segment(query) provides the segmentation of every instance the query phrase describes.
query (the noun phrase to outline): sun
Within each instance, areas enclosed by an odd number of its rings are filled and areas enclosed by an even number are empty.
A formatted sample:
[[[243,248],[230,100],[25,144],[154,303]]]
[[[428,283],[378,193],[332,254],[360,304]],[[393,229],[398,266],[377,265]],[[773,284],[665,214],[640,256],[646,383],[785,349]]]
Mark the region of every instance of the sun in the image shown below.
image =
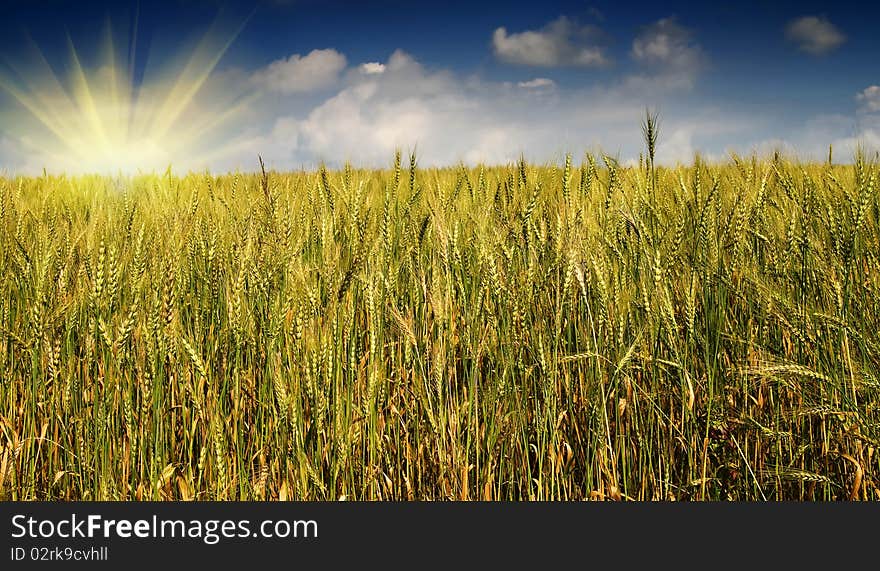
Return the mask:
[[[246,20],[234,25],[218,18],[193,45],[162,62],[149,56],[140,76],[136,76],[137,29],[125,43],[115,42],[113,29],[108,20],[98,45],[96,62],[83,63],[80,53],[68,34],[66,74],[57,72],[34,41],[28,38],[20,58],[7,57],[0,71],[0,88],[9,94],[16,105],[0,129],[23,143],[27,151],[47,162],[51,170],[75,173],[127,173],[160,171],[172,166],[184,169],[203,169],[230,146],[232,126],[251,100],[242,86],[226,85],[214,75],[219,62],[241,30]]]

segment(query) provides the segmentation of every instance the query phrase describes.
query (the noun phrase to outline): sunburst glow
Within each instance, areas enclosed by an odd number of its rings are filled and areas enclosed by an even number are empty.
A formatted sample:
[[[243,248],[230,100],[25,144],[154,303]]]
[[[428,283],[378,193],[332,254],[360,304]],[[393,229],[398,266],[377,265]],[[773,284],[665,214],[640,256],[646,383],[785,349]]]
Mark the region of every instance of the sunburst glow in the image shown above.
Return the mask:
[[[59,171],[111,173],[160,170],[170,166],[186,169],[202,168],[224,153],[231,140],[229,131],[246,106],[248,98],[242,91],[223,85],[213,75],[218,63],[242,27],[217,20],[192,48],[161,63],[149,58],[140,78],[136,78],[136,31],[127,42],[116,43],[109,21],[101,40],[96,65],[86,65],[71,38],[67,37],[69,61],[63,74],[56,71],[35,43],[29,39],[20,58],[6,58],[6,65],[0,72],[0,85],[24,110],[4,120],[4,129],[20,140],[33,153]]]

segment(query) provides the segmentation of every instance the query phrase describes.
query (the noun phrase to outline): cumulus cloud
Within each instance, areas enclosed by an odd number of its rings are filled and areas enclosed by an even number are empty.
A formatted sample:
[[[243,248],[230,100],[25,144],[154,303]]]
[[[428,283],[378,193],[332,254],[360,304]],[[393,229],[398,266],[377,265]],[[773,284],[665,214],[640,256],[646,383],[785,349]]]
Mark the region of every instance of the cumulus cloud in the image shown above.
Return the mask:
[[[683,26],[673,17],[667,17],[643,28],[637,37],[633,41],[631,53],[634,60],[644,65],[654,65],[681,70],[696,71],[705,64],[705,56],[700,45],[694,41],[692,32],[687,28]]]
[[[856,99],[860,104],[860,110],[869,113],[880,112],[880,86],[876,85],[872,85],[863,90],[856,95]]]
[[[779,136],[771,137],[740,147],[744,151],[754,151],[762,155],[768,155],[777,150],[788,156],[802,160],[823,160],[827,157],[829,145],[833,147],[834,161],[846,161],[854,157],[858,148],[870,152],[880,150],[880,114],[867,114],[859,116],[853,116],[845,114],[821,114],[807,119],[801,124],[791,129],[778,129]]]
[[[534,79],[527,81],[518,82],[518,86],[523,88],[530,89],[539,89],[552,88],[556,86],[556,84],[553,80],[546,78],[534,78]]]
[[[297,54],[272,62],[264,68],[258,70],[253,74],[251,79],[254,84],[270,91],[284,94],[303,93],[328,88],[337,82],[340,74],[346,67],[347,61],[344,55],[333,49],[316,49],[304,56]]]
[[[366,74],[379,74],[383,73],[385,69],[385,65],[381,63],[377,62],[368,62],[360,65],[359,69]]]
[[[492,43],[495,55],[502,61],[513,64],[543,67],[601,67],[610,63],[600,42],[603,33],[597,27],[588,25],[581,26],[564,15],[537,30],[509,33],[505,27],[500,27],[495,30],[492,37]]]
[[[780,134],[772,148],[783,150],[790,155],[805,160],[824,160],[827,156],[829,144],[833,147],[834,160],[842,162],[853,158],[857,150],[865,151],[871,154],[880,150],[880,113],[877,107],[873,113],[867,103],[854,114],[840,113],[825,113],[806,118],[803,122],[790,129],[776,129]],[[772,147],[765,141],[759,144],[761,148],[768,149]],[[877,94],[869,88],[860,93]]]
[[[828,53],[836,49],[846,41],[846,36],[833,24],[826,17],[812,16],[803,16],[792,21],[786,26],[785,37],[791,42],[797,45],[800,50],[813,55],[820,55]]]
[[[330,85],[303,98],[301,91],[271,89],[266,81],[247,83],[252,91],[238,130],[224,130],[222,153],[197,166],[219,172],[255,168],[258,153],[272,169],[313,168],[322,161],[337,167],[347,160],[366,167],[388,165],[396,149],[417,149],[420,164],[430,167],[462,163],[504,164],[515,161],[522,155],[535,162],[559,161],[568,151],[578,158],[584,151],[602,151],[623,161],[637,157],[643,146],[639,123],[648,105],[662,109],[664,129],[658,148],[658,163],[691,162],[694,150],[712,146],[754,126],[761,118],[706,106],[686,93],[655,86],[647,90],[635,82],[621,80],[580,88],[557,86],[550,78],[539,76],[521,81],[496,81],[423,65],[407,52],[397,51],[381,62],[357,63],[339,72]],[[0,167],[39,173],[42,164],[54,164],[49,155],[30,154],[33,164],[26,164],[23,158],[6,161],[12,154],[8,142],[0,141]],[[260,77],[260,72],[218,75],[211,91],[223,91],[238,78]],[[178,158],[174,168],[182,168]]]
[[[808,122],[808,131],[796,139],[804,145],[810,145],[808,137],[812,138],[817,141],[824,141],[823,149],[817,149],[815,154],[819,157],[823,156],[819,151],[827,151],[828,144],[833,144],[834,154],[842,160],[853,157],[858,149],[872,152],[880,150],[880,114],[851,117],[844,115],[836,115],[822,116]]]
[[[599,149],[624,159],[637,157],[642,148],[639,124],[646,105],[659,105],[663,109],[664,135],[657,150],[659,163],[690,162],[694,150],[750,126],[752,118],[696,104],[679,92],[659,90],[644,91],[627,82],[577,89],[560,89],[548,78],[539,77],[517,83],[492,81],[426,67],[404,51],[396,51],[383,64],[383,73],[351,73],[335,94],[302,113],[280,113],[261,135],[250,141],[249,152],[259,152],[275,168],[316,164],[322,160],[335,165],[347,160],[367,166],[386,165],[396,149],[418,148],[420,163],[426,166],[464,163],[505,163],[517,160],[521,154],[534,161],[559,160],[567,151],[576,154]]]
[[[633,60],[643,66],[643,73],[629,78],[629,82],[633,88],[653,89],[658,87],[675,88],[688,88],[692,87],[698,74],[708,65],[708,59],[703,49],[695,39],[692,31],[679,23],[675,17],[666,17],[642,28],[639,34],[634,38],[630,53]]]

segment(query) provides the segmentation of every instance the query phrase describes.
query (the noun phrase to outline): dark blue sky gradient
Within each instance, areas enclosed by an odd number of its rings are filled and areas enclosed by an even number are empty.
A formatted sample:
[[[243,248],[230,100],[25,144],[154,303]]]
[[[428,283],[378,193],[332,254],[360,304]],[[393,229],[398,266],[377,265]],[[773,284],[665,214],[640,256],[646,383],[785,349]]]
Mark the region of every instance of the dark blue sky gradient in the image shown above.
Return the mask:
[[[880,48],[880,34],[875,33],[880,7],[869,3],[775,2],[744,1],[728,2],[563,1],[461,1],[427,2],[396,0],[353,1],[333,0],[246,1],[242,0],[162,0],[146,1],[4,0],[0,5],[0,48],[7,52],[15,48],[20,30],[27,29],[43,48],[63,48],[61,33],[68,28],[75,39],[86,40],[94,35],[108,14],[117,26],[127,24],[139,4],[141,36],[159,33],[170,36],[185,36],[207,25],[220,10],[238,16],[253,14],[229,58],[245,55],[256,65],[293,53],[302,53],[318,47],[332,47],[348,55],[351,60],[384,60],[393,49],[402,48],[429,65],[492,73],[498,65],[491,56],[491,33],[501,25],[511,32],[537,28],[561,15],[604,28],[618,62],[623,63],[632,38],[643,25],[673,14],[693,31],[712,59],[714,70],[729,79],[742,75],[757,84],[783,77],[786,82],[815,85],[817,76],[861,82],[877,72],[876,57]],[[825,15],[846,33],[849,40],[831,56],[817,60],[806,59],[784,40],[782,30],[790,19],[805,14]],[[594,71],[581,72],[587,82]]]

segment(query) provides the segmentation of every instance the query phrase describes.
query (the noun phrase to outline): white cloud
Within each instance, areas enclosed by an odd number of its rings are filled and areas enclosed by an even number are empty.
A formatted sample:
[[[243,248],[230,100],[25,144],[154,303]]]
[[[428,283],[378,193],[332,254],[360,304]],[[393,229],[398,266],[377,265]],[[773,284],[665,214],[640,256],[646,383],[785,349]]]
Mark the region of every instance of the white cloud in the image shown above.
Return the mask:
[[[492,41],[495,54],[502,61],[513,64],[546,67],[599,67],[610,64],[600,43],[602,33],[596,26],[581,26],[564,16],[562,16],[538,30],[532,30],[509,34],[506,28],[500,27],[494,31]]]
[[[347,64],[346,56],[333,49],[316,49],[304,56],[297,54],[273,62],[253,74],[251,79],[254,84],[273,92],[288,94],[309,92],[327,88],[335,84]]]
[[[641,66],[641,72],[624,79],[630,90],[648,92],[659,90],[689,90],[694,86],[697,77],[708,65],[708,58],[700,44],[695,39],[692,31],[679,23],[675,17],[667,17],[643,27],[633,41],[630,53],[631,58]]]
[[[741,149],[747,151],[753,150],[762,155],[768,155],[777,150],[790,157],[805,160],[821,161],[827,159],[829,144],[833,149],[834,162],[844,162],[852,159],[858,147],[870,153],[880,149],[880,115],[872,114],[855,117],[842,114],[824,114],[809,118],[796,128],[787,131],[778,136],[760,140],[750,145],[742,145]]]
[[[377,62],[369,62],[361,64],[360,69],[363,73],[368,74],[382,74],[385,70],[385,65],[381,63]]]
[[[646,105],[661,106],[665,128],[658,149],[658,160],[663,163],[690,162],[696,149],[754,125],[754,118],[696,104],[686,95],[657,84],[648,92],[630,81],[584,89],[548,89],[556,84],[544,77],[518,83],[489,81],[444,70],[429,70],[403,51],[397,51],[387,60],[382,74],[349,73],[342,89],[303,114],[280,114],[266,130],[267,135],[252,139],[249,149],[262,154],[274,168],[316,164],[322,160],[335,165],[347,160],[367,166],[386,165],[397,148],[416,148],[422,166],[464,163],[504,163],[517,160],[521,153],[533,161],[559,160],[567,151],[577,156],[585,151],[602,149],[623,159],[637,157],[642,148],[639,124]]]
[[[826,17],[804,16],[791,21],[787,26],[785,32],[786,38],[791,42],[796,44],[800,50],[813,55],[821,55],[833,51],[846,41],[846,36],[833,24]]]
[[[856,95],[856,100],[860,102],[862,111],[871,113],[880,112],[880,86],[876,85],[871,85]]]
[[[694,40],[691,30],[683,26],[673,17],[668,17],[659,20],[643,28],[632,44],[631,55],[636,62],[649,66],[653,66],[667,70],[672,70],[694,74],[698,72],[706,63],[706,57],[700,45]]]
[[[546,78],[535,78],[531,80],[519,82],[517,85],[520,87],[528,89],[537,89],[552,88],[556,86],[556,84],[553,80]]]
[[[856,150],[860,148],[870,153],[880,151],[880,114],[862,114],[855,117],[841,116],[829,116],[837,119],[823,124],[815,120],[811,122],[812,130],[797,139],[806,143],[806,137],[816,137],[819,141],[822,136],[826,142],[824,146],[825,152],[829,143],[834,145],[834,154],[842,160],[854,157]]]

